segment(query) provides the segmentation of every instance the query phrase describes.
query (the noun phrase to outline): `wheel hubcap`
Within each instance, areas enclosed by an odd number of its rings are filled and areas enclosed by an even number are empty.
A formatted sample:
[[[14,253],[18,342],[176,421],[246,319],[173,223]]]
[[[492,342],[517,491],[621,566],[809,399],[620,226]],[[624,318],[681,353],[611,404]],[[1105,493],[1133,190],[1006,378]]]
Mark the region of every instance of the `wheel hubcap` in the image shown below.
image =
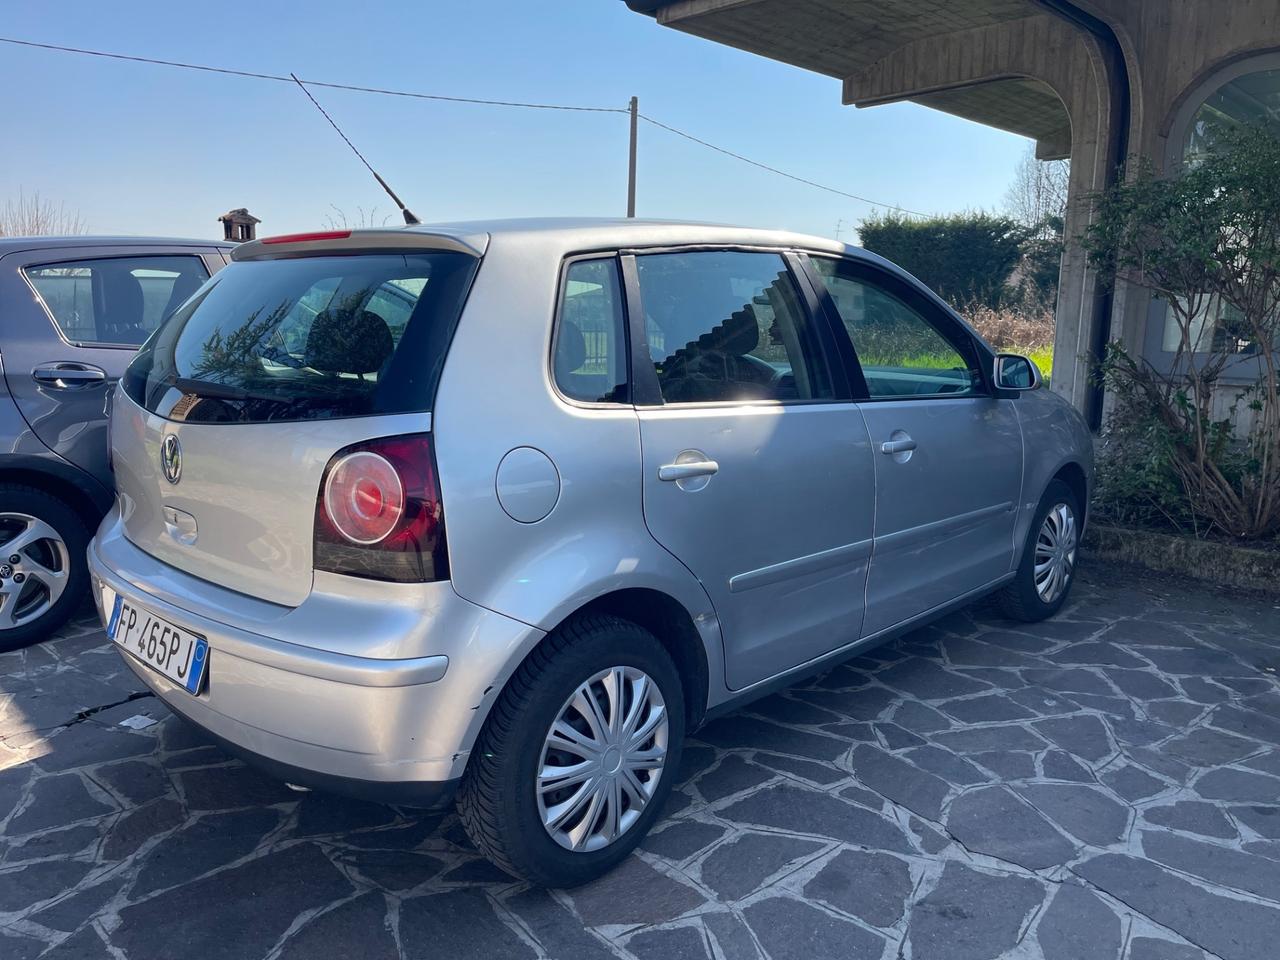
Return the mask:
[[[1037,592],[1041,600],[1046,603],[1053,603],[1065,592],[1073,575],[1077,545],[1077,529],[1073,511],[1067,503],[1058,503],[1049,510],[1038,533],[1035,549],[1034,570],[1034,580]]]
[[[65,542],[51,525],[31,515],[3,511],[0,515],[0,553],[8,559],[0,564],[0,631],[25,625],[45,614],[60,598],[66,587],[69,574],[69,553]]]
[[[616,666],[597,673],[577,688],[562,706],[545,737],[535,788],[539,812],[545,829],[560,846],[573,851],[592,851],[610,845],[633,826],[652,798],[662,775],[668,746],[669,724],[664,700],[655,682],[639,668]]]

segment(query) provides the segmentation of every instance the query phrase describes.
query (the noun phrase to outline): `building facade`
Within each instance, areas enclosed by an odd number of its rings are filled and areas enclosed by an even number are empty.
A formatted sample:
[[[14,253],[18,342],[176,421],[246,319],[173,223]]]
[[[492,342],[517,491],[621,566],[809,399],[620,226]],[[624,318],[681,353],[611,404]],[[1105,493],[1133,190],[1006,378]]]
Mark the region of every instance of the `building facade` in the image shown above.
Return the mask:
[[[1061,267],[1052,386],[1085,412],[1095,427],[1102,421],[1104,398],[1088,372],[1111,339],[1167,370],[1174,355],[1166,307],[1143,290],[1120,284],[1110,291],[1099,284],[1079,244],[1091,217],[1090,197],[1120,176],[1126,158],[1144,157],[1159,169],[1174,171],[1201,146],[1206,123],[1212,120],[1268,121],[1280,128],[1280,0],[709,0],[627,0],[630,7],[676,29],[841,79],[844,102],[859,107],[908,100],[1035,139],[1040,159],[1072,159],[1065,251]],[[1236,377],[1247,376],[1248,364],[1236,364]]]

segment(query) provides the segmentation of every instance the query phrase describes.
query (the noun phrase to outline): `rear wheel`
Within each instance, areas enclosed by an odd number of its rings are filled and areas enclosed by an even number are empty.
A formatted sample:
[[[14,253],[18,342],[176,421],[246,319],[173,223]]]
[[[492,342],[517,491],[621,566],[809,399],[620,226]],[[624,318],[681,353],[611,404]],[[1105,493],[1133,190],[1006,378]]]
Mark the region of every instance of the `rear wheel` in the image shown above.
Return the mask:
[[[21,485],[0,484],[0,593],[0,651],[15,649],[49,638],[74,612],[88,585],[86,553],[89,534],[77,513],[62,501],[42,491]]]
[[[569,622],[555,632],[522,664],[498,700],[475,747],[460,790],[458,807],[465,828],[480,850],[509,873],[549,887],[573,886],[597,878],[626,857],[649,831],[669,793],[684,734],[684,707],[680,680],[670,656],[654,636],[633,623],[611,616],[586,616]]]
[[[1035,622],[1054,615],[1065,602],[1074,580],[1079,543],[1081,508],[1074,492],[1066,483],[1055,479],[1048,486],[1038,506],[1015,578],[998,596],[1002,610],[1011,619]]]

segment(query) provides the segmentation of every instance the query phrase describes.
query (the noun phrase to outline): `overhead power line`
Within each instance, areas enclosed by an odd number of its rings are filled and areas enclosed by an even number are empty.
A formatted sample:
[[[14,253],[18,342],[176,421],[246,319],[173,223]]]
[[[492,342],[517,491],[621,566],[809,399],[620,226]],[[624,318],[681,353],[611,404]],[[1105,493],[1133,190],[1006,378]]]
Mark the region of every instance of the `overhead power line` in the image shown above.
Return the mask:
[[[876,206],[884,207],[917,216],[928,216],[928,215],[894,204],[877,201],[792,174],[742,155],[704,140],[643,114],[638,114],[640,119],[678,136],[740,161],[783,177],[827,192]]]
[[[304,79],[305,85],[374,94],[440,101],[523,108],[608,113],[628,113],[626,108],[554,104],[439,95]],[[103,58],[156,65],[293,84],[296,80],[290,75],[279,75],[199,64],[129,55],[1,37],[0,42],[16,45]]]
[[[300,80],[292,74],[283,75],[124,54],[4,37],[0,37],[0,43],[100,58],[170,67],[224,75],[302,85],[316,87],[388,96],[456,103],[519,108],[596,113],[629,114],[632,108],[531,102],[434,94],[316,80]],[[644,114],[637,114],[637,118],[675,135],[737,160],[781,177],[842,197],[915,216],[929,216],[899,205],[875,200],[796,175],[748,157],[695,136]]]

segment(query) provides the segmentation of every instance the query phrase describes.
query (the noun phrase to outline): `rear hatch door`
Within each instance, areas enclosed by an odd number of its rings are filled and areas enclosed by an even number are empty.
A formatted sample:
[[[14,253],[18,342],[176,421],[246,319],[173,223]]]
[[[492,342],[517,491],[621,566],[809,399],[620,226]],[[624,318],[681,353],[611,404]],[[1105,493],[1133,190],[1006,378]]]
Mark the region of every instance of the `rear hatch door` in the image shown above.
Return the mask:
[[[112,446],[126,535],[135,545],[176,568],[239,592],[284,605],[298,605],[311,590],[316,502],[326,464],[341,448],[370,438],[428,431],[433,394],[452,333],[479,261],[477,251],[420,235],[387,231],[403,249],[331,241],[287,244],[280,250],[254,243],[146,343],[123,377],[112,427]]]

